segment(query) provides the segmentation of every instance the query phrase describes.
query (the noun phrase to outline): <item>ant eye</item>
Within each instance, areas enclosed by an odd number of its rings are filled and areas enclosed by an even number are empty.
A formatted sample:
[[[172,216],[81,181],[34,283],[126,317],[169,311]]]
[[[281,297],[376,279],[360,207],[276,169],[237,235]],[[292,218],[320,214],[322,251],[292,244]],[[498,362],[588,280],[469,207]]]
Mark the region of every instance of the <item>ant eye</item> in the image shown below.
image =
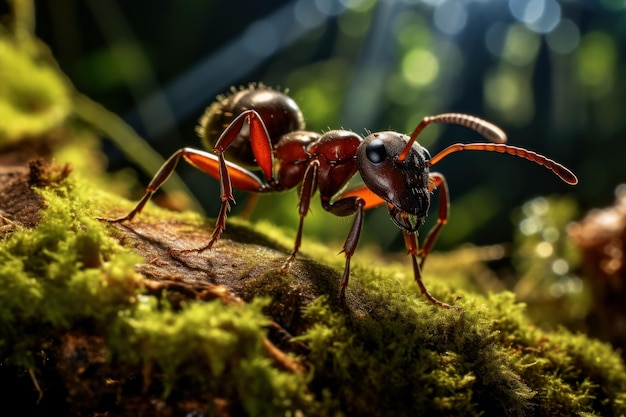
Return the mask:
[[[432,157],[430,153],[426,148],[422,147],[422,150],[426,161],[428,161],[433,158]]]
[[[386,159],[387,153],[383,141],[379,139],[375,139],[368,144],[365,149],[366,155],[370,162],[377,164],[382,162]]]

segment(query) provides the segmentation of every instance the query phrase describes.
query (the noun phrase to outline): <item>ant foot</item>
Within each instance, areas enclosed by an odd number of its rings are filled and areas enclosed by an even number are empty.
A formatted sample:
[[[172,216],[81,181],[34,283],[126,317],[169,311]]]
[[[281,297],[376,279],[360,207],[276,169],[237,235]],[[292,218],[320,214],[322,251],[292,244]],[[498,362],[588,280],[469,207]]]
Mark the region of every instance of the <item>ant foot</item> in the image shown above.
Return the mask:
[[[451,308],[459,312],[463,310],[463,308],[459,306],[454,305],[450,305]],[[462,298],[463,297],[459,295],[455,297],[455,302],[461,300]]]
[[[347,303],[347,302],[345,294],[345,288],[342,287],[340,291],[339,301],[340,301],[341,308],[343,313],[346,317],[350,318],[350,309]]]
[[[177,257],[194,251],[193,249],[189,250],[187,249],[183,250],[171,249],[170,247],[169,251],[169,255],[176,258]]]
[[[430,301],[434,304],[445,309],[453,309],[457,311],[462,311],[462,307],[445,303],[438,300],[434,299],[436,301],[428,300]]]
[[[122,216],[124,217],[114,218],[96,217],[96,221],[97,220],[109,223],[121,223],[125,221],[130,221],[131,219],[131,217],[127,216]]]
[[[169,250],[169,254],[174,257],[191,253],[201,253],[212,248],[214,242],[210,241],[210,243],[202,247],[190,249],[181,249],[183,250],[171,249]]]
[[[286,274],[289,270],[292,264],[295,259],[295,254],[292,253],[286,260],[281,267],[281,273]]]

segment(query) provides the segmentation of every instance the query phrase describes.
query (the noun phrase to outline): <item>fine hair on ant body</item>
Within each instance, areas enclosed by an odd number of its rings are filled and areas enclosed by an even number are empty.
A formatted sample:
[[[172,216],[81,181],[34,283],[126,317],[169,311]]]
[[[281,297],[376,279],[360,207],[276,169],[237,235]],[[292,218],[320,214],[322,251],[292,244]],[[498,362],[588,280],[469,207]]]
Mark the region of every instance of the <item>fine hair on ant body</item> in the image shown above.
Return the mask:
[[[529,160],[550,170],[568,184],[575,185],[579,180],[570,170],[553,160],[529,150],[505,144],[507,135],[498,127],[477,117],[459,113],[449,113],[425,117],[410,135],[389,131],[371,133],[365,138],[348,130],[332,130],[322,134],[304,130],[304,119],[295,101],[283,93],[260,84],[232,90],[230,95],[220,96],[207,110],[201,120],[198,130],[205,144],[213,153],[187,147],[179,149],[160,168],[146,188],[144,196],[128,214],[122,217],[102,220],[113,222],[131,221],[143,208],[149,199],[170,176],[181,158],[219,181],[221,202],[214,230],[207,244],[202,247],[182,250],[178,253],[200,252],[211,249],[224,230],[231,202],[235,203],[232,192],[233,188],[256,193],[276,192],[299,187],[298,209],[300,218],[293,249],[281,269],[287,271],[295,258],[301,245],[304,218],[308,214],[313,194],[319,192],[323,209],[337,216],[355,216],[342,250],[346,258],[339,294],[341,305],[347,312],[346,291],[350,274],[350,261],[357,247],[363,222],[364,211],[385,204],[392,220],[402,231],[406,247],[412,260],[415,281],[428,301],[443,308],[459,308],[438,300],[425,288],[421,271],[442,227],[446,224],[449,214],[449,193],[445,177],[439,172],[430,172],[430,168],[449,155],[461,151],[484,151],[504,153]],[[484,143],[459,143],[448,146],[433,157],[415,140],[426,126],[439,123],[461,125],[478,133],[491,142]],[[416,233],[428,214],[431,196],[435,189],[439,194],[438,219],[419,247]],[[364,184],[348,191],[342,191],[348,182],[358,171]],[[261,170],[262,177],[250,170]],[[229,162],[224,158],[225,151],[229,156]]]

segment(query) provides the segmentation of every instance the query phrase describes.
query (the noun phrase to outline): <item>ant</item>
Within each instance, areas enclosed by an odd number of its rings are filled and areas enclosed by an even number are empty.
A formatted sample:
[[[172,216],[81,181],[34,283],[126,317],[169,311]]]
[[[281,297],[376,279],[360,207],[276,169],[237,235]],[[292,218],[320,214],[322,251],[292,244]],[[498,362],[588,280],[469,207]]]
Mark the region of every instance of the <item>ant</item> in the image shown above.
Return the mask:
[[[445,177],[437,172],[430,172],[430,168],[452,153],[463,151],[485,151],[505,153],[526,159],[549,169],[568,184],[575,185],[579,181],[573,172],[553,160],[529,150],[505,144],[507,137],[500,128],[482,119],[465,114],[449,113],[426,117],[420,122],[410,136],[391,131],[371,133],[366,138],[347,130],[332,130],[322,134],[304,130],[303,116],[294,100],[284,93],[259,84],[231,90],[231,94],[219,96],[204,114],[197,129],[205,145],[212,149],[213,153],[186,147],[178,150],[165,162],[149,183],[144,196],[126,216],[113,219],[100,219],[110,222],[130,221],[139,213],[150,198],[172,173],[181,158],[219,181],[221,202],[214,230],[207,244],[199,248],[176,251],[180,253],[201,252],[211,249],[224,231],[231,202],[235,203],[232,193],[233,188],[256,193],[276,192],[299,187],[299,223],[293,249],[282,267],[285,272],[294,260],[301,245],[303,223],[314,194],[319,191],[322,207],[336,216],[355,216],[342,250],[346,258],[339,294],[341,305],[347,312],[346,291],[350,274],[350,261],[358,244],[365,210],[386,204],[392,221],[402,230],[406,247],[411,257],[415,280],[421,292],[429,302],[444,308],[459,308],[438,300],[424,286],[421,271],[440,231],[447,221],[449,213],[449,194]],[[416,140],[424,128],[435,123],[456,124],[476,131],[492,143],[451,144],[433,157]],[[420,249],[416,236],[429,211],[431,195],[435,189],[439,190],[439,209],[437,222],[427,235]],[[358,171],[364,184],[348,191],[342,191],[348,182]],[[263,179],[247,168],[261,170]],[[227,150],[232,161],[226,161],[224,154]]]

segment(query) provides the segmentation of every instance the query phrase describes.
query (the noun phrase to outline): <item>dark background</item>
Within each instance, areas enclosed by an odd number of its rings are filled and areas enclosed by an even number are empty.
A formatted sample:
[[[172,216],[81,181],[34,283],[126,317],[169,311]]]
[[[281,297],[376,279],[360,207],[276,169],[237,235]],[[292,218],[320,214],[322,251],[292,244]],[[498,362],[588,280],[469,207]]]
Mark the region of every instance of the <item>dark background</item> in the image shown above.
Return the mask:
[[[58,0],[37,2],[37,35],[49,44],[60,64],[79,90],[123,117],[165,157],[182,146],[201,147],[194,130],[200,115],[216,96],[234,86],[257,82],[290,90],[290,95],[301,105],[310,130],[348,129],[361,132],[391,129],[409,133],[424,116],[444,112],[463,112],[481,116],[501,126],[508,134],[510,143],[547,155],[574,170],[581,184],[572,188],[545,169],[517,158],[485,152],[461,153],[450,156],[435,167],[448,178],[452,202],[451,218],[436,248],[445,250],[466,241],[482,244],[510,241],[514,228],[511,214],[527,200],[540,195],[571,195],[583,210],[608,205],[614,200],[614,188],[626,179],[625,96],[626,1],[485,0],[373,1],[347,0],[253,1],[171,1]],[[297,227],[296,192],[285,197],[263,196],[254,218],[267,219],[293,228]],[[341,242],[348,230],[350,221],[336,220],[315,203],[304,234]],[[219,200],[216,181],[189,167],[180,167],[178,171],[213,217]],[[369,212],[364,237],[387,247],[397,247],[402,241],[383,208]],[[448,144],[481,140],[477,135],[462,128],[431,126],[419,139],[434,154]],[[124,157],[112,142],[105,145],[112,171],[127,166]],[[140,184],[147,184],[150,175],[140,173]]]

